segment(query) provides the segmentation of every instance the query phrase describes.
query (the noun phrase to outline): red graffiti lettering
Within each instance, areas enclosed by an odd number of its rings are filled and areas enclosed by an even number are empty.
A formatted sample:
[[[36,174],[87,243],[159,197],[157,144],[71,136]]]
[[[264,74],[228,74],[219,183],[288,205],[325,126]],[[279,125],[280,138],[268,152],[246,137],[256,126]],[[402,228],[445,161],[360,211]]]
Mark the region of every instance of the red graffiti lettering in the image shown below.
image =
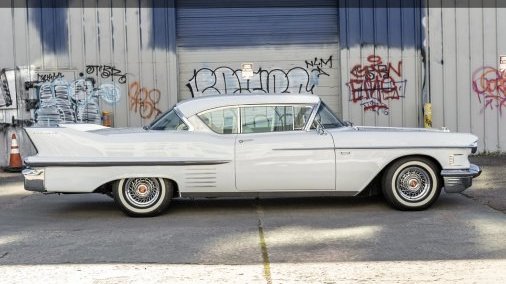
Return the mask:
[[[350,101],[354,103],[360,103],[365,111],[373,111],[379,113],[380,109],[385,114],[389,114],[389,108],[385,101],[394,100],[398,100],[404,96],[406,80],[402,80],[402,61],[399,61],[395,67],[391,62],[384,64],[381,56],[375,55],[371,55],[367,57],[368,64],[364,65],[358,64],[353,67],[350,72],[350,80],[346,83],[350,92]]]
[[[506,105],[506,70],[499,70],[492,67],[485,66],[478,69],[472,74],[472,88],[478,98],[479,102],[483,104],[483,110],[488,108],[492,110],[496,108],[502,116],[502,110]]]

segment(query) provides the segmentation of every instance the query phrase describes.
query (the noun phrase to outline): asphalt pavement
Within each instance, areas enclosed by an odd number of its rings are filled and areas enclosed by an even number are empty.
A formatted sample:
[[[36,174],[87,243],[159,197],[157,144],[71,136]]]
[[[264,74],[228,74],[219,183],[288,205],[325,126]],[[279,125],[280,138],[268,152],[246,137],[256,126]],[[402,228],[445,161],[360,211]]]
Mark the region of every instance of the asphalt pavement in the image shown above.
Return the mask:
[[[473,157],[474,162],[484,166],[484,172],[464,194],[442,194],[437,203],[427,211],[403,212],[390,209],[380,197],[366,198],[233,199],[175,200],[163,216],[151,218],[128,218],[117,208],[111,198],[99,194],[77,195],[46,195],[24,191],[19,174],[0,174],[0,282],[50,282],[117,283],[122,282],[143,283],[147,282],[216,283],[230,282],[239,283],[345,283],[358,282],[403,283],[421,282],[506,283],[506,200],[504,192],[506,188],[506,157]]]

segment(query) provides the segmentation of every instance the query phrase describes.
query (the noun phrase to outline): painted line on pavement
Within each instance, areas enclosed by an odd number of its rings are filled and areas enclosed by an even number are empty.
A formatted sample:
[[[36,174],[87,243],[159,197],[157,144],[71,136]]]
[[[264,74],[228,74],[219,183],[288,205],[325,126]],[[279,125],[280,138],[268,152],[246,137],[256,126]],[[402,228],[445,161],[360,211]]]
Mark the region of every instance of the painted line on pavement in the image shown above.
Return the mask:
[[[267,246],[265,239],[265,237],[262,218],[264,214],[263,209],[260,204],[260,199],[255,199],[257,200],[256,204],[256,208],[258,219],[259,242],[263,262],[263,266],[264,278],[268,284],[272,284],[272,278],[271,273],[269,256]]]

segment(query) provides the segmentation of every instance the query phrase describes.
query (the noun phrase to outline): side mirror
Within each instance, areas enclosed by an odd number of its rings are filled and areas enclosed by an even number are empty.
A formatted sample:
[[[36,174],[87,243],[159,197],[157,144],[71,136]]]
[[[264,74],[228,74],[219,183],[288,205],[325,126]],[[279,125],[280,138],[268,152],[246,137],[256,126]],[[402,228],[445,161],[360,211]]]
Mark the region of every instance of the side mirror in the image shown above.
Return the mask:
[[[322,124],[321,125],[321,120],[316,118],[315,118],[314,122],[316,123],[316,131],[319,135],[323,135],[327,133],[326,132]]]

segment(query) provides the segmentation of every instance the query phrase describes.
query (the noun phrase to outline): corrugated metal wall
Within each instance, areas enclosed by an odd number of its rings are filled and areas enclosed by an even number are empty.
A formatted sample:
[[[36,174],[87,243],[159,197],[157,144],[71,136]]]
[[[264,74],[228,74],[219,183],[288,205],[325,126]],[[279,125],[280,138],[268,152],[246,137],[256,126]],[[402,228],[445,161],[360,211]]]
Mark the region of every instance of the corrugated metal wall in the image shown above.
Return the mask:
[[[115,127],[146,125],[160,112],[177,102],[177,78],[175,48],[175,9],[165,4],[158,8],[152,8],[139,0],[113,0],[100,2],[66,1],[44,1],[58,7],[37,6],[38,1],[27,1],[29,7],[1,8],[0,15],[4,20],[0,28],[3,38],[0,58],[1,66],[10,69],[17,68],[19,101],[19,119],[30,119],[30,113],[26,112],[23,98],[28,96],[28,92],[22,92],[23,81],[50,81],[56,77],[60,77],[71,86],[78,87],[78,83],[73,83],[77,78],[92,79],[95,87],[82,94],[67,93],[60,96],[78,96],[77,103],[85,104],[90,102],[86,98],[78,100],[80,96],[99,96],[100,111],[113,112]],[[58,109],[63,109],[62,105],[57,104]],[[79,117],[75,114],[77,122]]]
[[[506,116],[505,112],[506,100],[506,77],[504,71],[499,70],[499,55],[506,55],[506,35],[502,30],[506,16],[506,9],[499,2],[486,0],[482,1],[458,1],[458,6],[447,1],[431,0],[428,11],[428,20],[430,71],[430,91],[432,103],[433,127],[447,126],[451,131],[470,132],[480,137],[480,151],[504,151],[506,147]]]
[[[35,110],[27,111],[35,91],[42,89],[45,99],[38,103],[46,120],[59,119],[92,122],[102,110],[113,112],[115,127],[140,126],[148,123],[159,113],[182,99],[202,94],[206,82],[211,84],[207,90],[238,91],[237,87],[225,80],[220,86],[199,77],[199,69],[216,74],[216,67],[226,67],[233,72],[239,70],[242,63],[252,63],[254,71],[263,70],[279,74],[269,87],[269,91],[280,77],[293,81],[308,77],[308,84],[297,84],[286,90],[292,92],[312,91],[319,95],[347,120],[366,125],[422,127],[423,123],[423,102],[432,101],[434,127],[447,126],[453,131],[476,133],[481,139],[480,150],[494,151],[506,148],[506,133],[503,114],[505,82],[503,72],[498,69],[499,55],[506,55],[502,44],[506,42],[506,35],[501,34],[501,20],[506,12],[496,1],[392,0],[317,0],[308,6],[306,1],[206,1],[121,0],[99,1],[62,0],[40,1],[16,1],[16,8],[1,7],[0,69],[6,68],[2,74],[16,74],[17,80],[12,88],[14,105],[5,108],[0,105],[0,122],[10,122],[10,116],[16,114],[20,120],[33,118]],[[2,127],[0,166],[7,164],[8,132]],[[35,87],[25,91],[25,81],[33,82]],[[240,91],[248,91],[252,87],[241,83]],[[73,97],[73,110],[64,100]],[[55,86],[51,86],[51,80],[62,76]],[[267,87],[266,83],[252,88],[261,89]],[[33,81],[49,81],[47,86]],[[428,1],[430,6],[426,9],[422,5]],[[294,77],[286,74],[294,70]],[[230,74],[221,71],[222,77]]]
[[[423,97],[422,94],[424,73],[421,49],[422,45],[422,3],[418,0],[390,1],[367,0],[353,1],[340,0],[340,39],[341,49],[340,53],[341,61],[343,101],[343,115],[345,119],[359,125],[400,126],[421,127]]]
[[[47,81],[45,98],[40,100],[38,108],[44,110],[45,123],[51,124],[60,115],[67,120],[95,122],[101,111],[112,112],[115,127],[139,127],[152,121],[158,113],[177,103],[177,66],[175,49],[175,10],[172,1],[117,0],[105,1],[55,0],[47,1],[15,1],[15,7],[1,7],[0,11],[2,40],[0,44],[0,67],[16,72],[17,105],[0,108],[0,123],[10,123],[12,114],[19,120],[33,119],[35,110],[27,111],[26,99],[33,98],[38,87],[24,91],[24,82],[31,81],[42,88],[42,81]],[[11,132],[17,131],[21,146],[22,157],[33,153],[29,143],[22,135],[20,128],[1,128],[0,135],[0,167],[7,166]],[[55,91],[55,87],[51,88],[51,80],[62,76],[59,86],[69,84],[66,91]],[[72,111],[67,99],[72,96],[76,111]],[[75,81],[80,78],[87,79],[86,83]],[[94,105],[98,96],[99,109]],[[87,81],[95,84],[89,88]]]

